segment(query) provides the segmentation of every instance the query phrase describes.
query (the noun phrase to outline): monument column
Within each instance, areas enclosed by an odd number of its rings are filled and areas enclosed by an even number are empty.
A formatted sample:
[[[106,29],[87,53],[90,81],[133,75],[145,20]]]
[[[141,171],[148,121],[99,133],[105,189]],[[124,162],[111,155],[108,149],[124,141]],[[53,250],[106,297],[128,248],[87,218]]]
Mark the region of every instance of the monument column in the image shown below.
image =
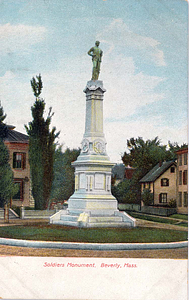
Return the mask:
[[[116,199],[111,193],[111,170],[115,163],[111,163],[106,151],[106,142],[103,130],[103,97],[106,90],[103,88],[103,82],[98,80],[98,76],[100,71],[100,65],[102,52],[98,47],[100,42],[96,42],[96,46],[90,49],[88,54],[92,56],[93,64],[93,69],[92,80],[88,81],[84,92],[86,95],[86,107],[85,130],[81,144],[81,152],[76,161],[71,164],[75,167],[75,191],[68,201],[68,209],[65,211],[61,211],[50,218],[51,223],[73,226],[88,227],[110,227],[135,226],[135,220],[127,214],[119,212],[117,207],[118,203]]]

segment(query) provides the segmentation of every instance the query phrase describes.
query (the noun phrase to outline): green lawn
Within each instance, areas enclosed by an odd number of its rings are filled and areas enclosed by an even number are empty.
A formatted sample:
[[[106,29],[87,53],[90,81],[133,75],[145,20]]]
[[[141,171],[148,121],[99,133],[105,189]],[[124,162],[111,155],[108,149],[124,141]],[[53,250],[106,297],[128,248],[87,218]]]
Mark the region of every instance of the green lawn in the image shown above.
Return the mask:
[[[184,222],[180,222],[175,225],[186,227],[188,227],[188,223]]]
[[[173,230],[146,228],[100,228],[96,229],[92,228],[79,228],[67,227],[55,225],[45,225],[39,226],[12,226],[0,227],[0,237],[33,240],[54,241],[74,242],[109,243],[137,243],[168,242],[180,241],[187,240],[187,232]]]
[[[162,223],[175,224],[179,221],[176,220],[170,220],[168,217],[167,219],[156,216],[148,215],[139,214],[134,212],[129,212],[129,215],[133,216],[135,218],[151,221],[156,222]]]
[[[133,212],[129,212],[129,215],[133,216],[132,217],[145,220],[150,221],[162,223],[164,223],[176,225],[183,226],[187,227],[188,225],[188,223],[186,222],[178,223],[178,220],[173,220],[168,217],[166,218],[162,218],[158,216],[146,215],[141,214]],[[178,216],[176,215],[178,214],[174,215],[174,216]],[[185,219],[183,218],[183,220],[187,220]],[[180,220],[182,220],[181,217]],[[172,219],[172,216],[171,217]]]
[[[171,215],[170,218],[174,218],[184,220],[188,220],[188,215],[178,214],[173,214],[175,215]]]

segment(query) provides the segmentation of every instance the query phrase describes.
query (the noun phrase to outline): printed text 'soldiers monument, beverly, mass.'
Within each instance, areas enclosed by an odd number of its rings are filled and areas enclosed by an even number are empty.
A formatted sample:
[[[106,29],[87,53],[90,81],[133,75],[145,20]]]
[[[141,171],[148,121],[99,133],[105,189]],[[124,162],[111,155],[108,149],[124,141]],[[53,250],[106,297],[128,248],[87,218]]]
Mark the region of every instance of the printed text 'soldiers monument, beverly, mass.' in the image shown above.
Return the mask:
[[[110,162],[110,160],[106,152],[106,142],[103,130],[103,96],[106,91],[103,86],[103,82],[98,80],[99,76],[103,52],[99,47],[100,42],[96,41],[95,46],[88,51],[88,55],[92,56],[93,69],[92,70],[92,79],[88,81],[84,92],[86,95],[86,108],[85,131],[81,145],[81,152],[76,161],[71,164],[75,167],[75,191],[68,201],[68,208],[65,210],[61,210],[52,216],[50,218],[50,223],[57,224],[80,227],[135,227],[135,220],[125,212],[120,212],[118,209],[118,203],[114,196],[111,193],[111,171],[114,164]]]

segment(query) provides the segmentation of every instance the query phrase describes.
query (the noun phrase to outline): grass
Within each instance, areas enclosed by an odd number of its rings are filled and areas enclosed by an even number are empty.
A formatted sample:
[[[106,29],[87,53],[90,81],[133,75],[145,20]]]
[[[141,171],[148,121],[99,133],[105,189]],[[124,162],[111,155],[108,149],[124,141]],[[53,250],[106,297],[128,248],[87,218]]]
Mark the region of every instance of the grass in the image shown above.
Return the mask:
[[[92,228],[79,228],[67,227],[56,225],[38,225],[34,226],[10,226],[0,227],[0,237],[21,239],[34,240],[52,241],[77,242],[100,243],[143,243],[166,242],[170,242],[187,240],[187,232],[173,230],[150,228],[100,228],[96,229]]]
[[[178,224],[178,220],[171,220],[168,216],[167,218],[163,218],[156,216],[146,215],[140,214],[133,212],[129,212],[129,213],[132,217],[145,220],[150,221],[156,222],[169,224],[183,226],[187,227],[188,225],[188,223],[186,222],[179,222]],[[177,214],[174,215],[177,216]],[[177,219],[176,216],[175,218]],[[184,218],[183,220],[185,220]],[[172,219],[172,216],[171,217]]]
[[[179,221],[176,220],[171,220],[167,218],[167,219],[155,216],[147,215],[140,214],[132,212],[129,212],[129,215],[133,216],[135,218],[151,221],[156,222],[162,223],[175,224]]]
[[[176,214],[174,214],[170,216],[170,218],[174,218],[183,220],[187,220],[188,222],[188,215]]]
[[[186,227],[188,227],[188,223],[184,222],[180,222],[175,225]]]

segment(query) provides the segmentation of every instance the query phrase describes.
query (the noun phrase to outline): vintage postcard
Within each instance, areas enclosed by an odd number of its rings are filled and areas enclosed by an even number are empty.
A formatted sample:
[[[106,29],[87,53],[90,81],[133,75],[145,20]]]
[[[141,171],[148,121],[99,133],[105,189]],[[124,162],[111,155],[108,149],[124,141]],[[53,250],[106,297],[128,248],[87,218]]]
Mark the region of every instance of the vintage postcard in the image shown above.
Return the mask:
[[[188,80],[188,2],[184,0],[44,0],[0,0],[0,51],[1,59],[0,82],[0,299],[122,300],[187,300],[188,244]]]

